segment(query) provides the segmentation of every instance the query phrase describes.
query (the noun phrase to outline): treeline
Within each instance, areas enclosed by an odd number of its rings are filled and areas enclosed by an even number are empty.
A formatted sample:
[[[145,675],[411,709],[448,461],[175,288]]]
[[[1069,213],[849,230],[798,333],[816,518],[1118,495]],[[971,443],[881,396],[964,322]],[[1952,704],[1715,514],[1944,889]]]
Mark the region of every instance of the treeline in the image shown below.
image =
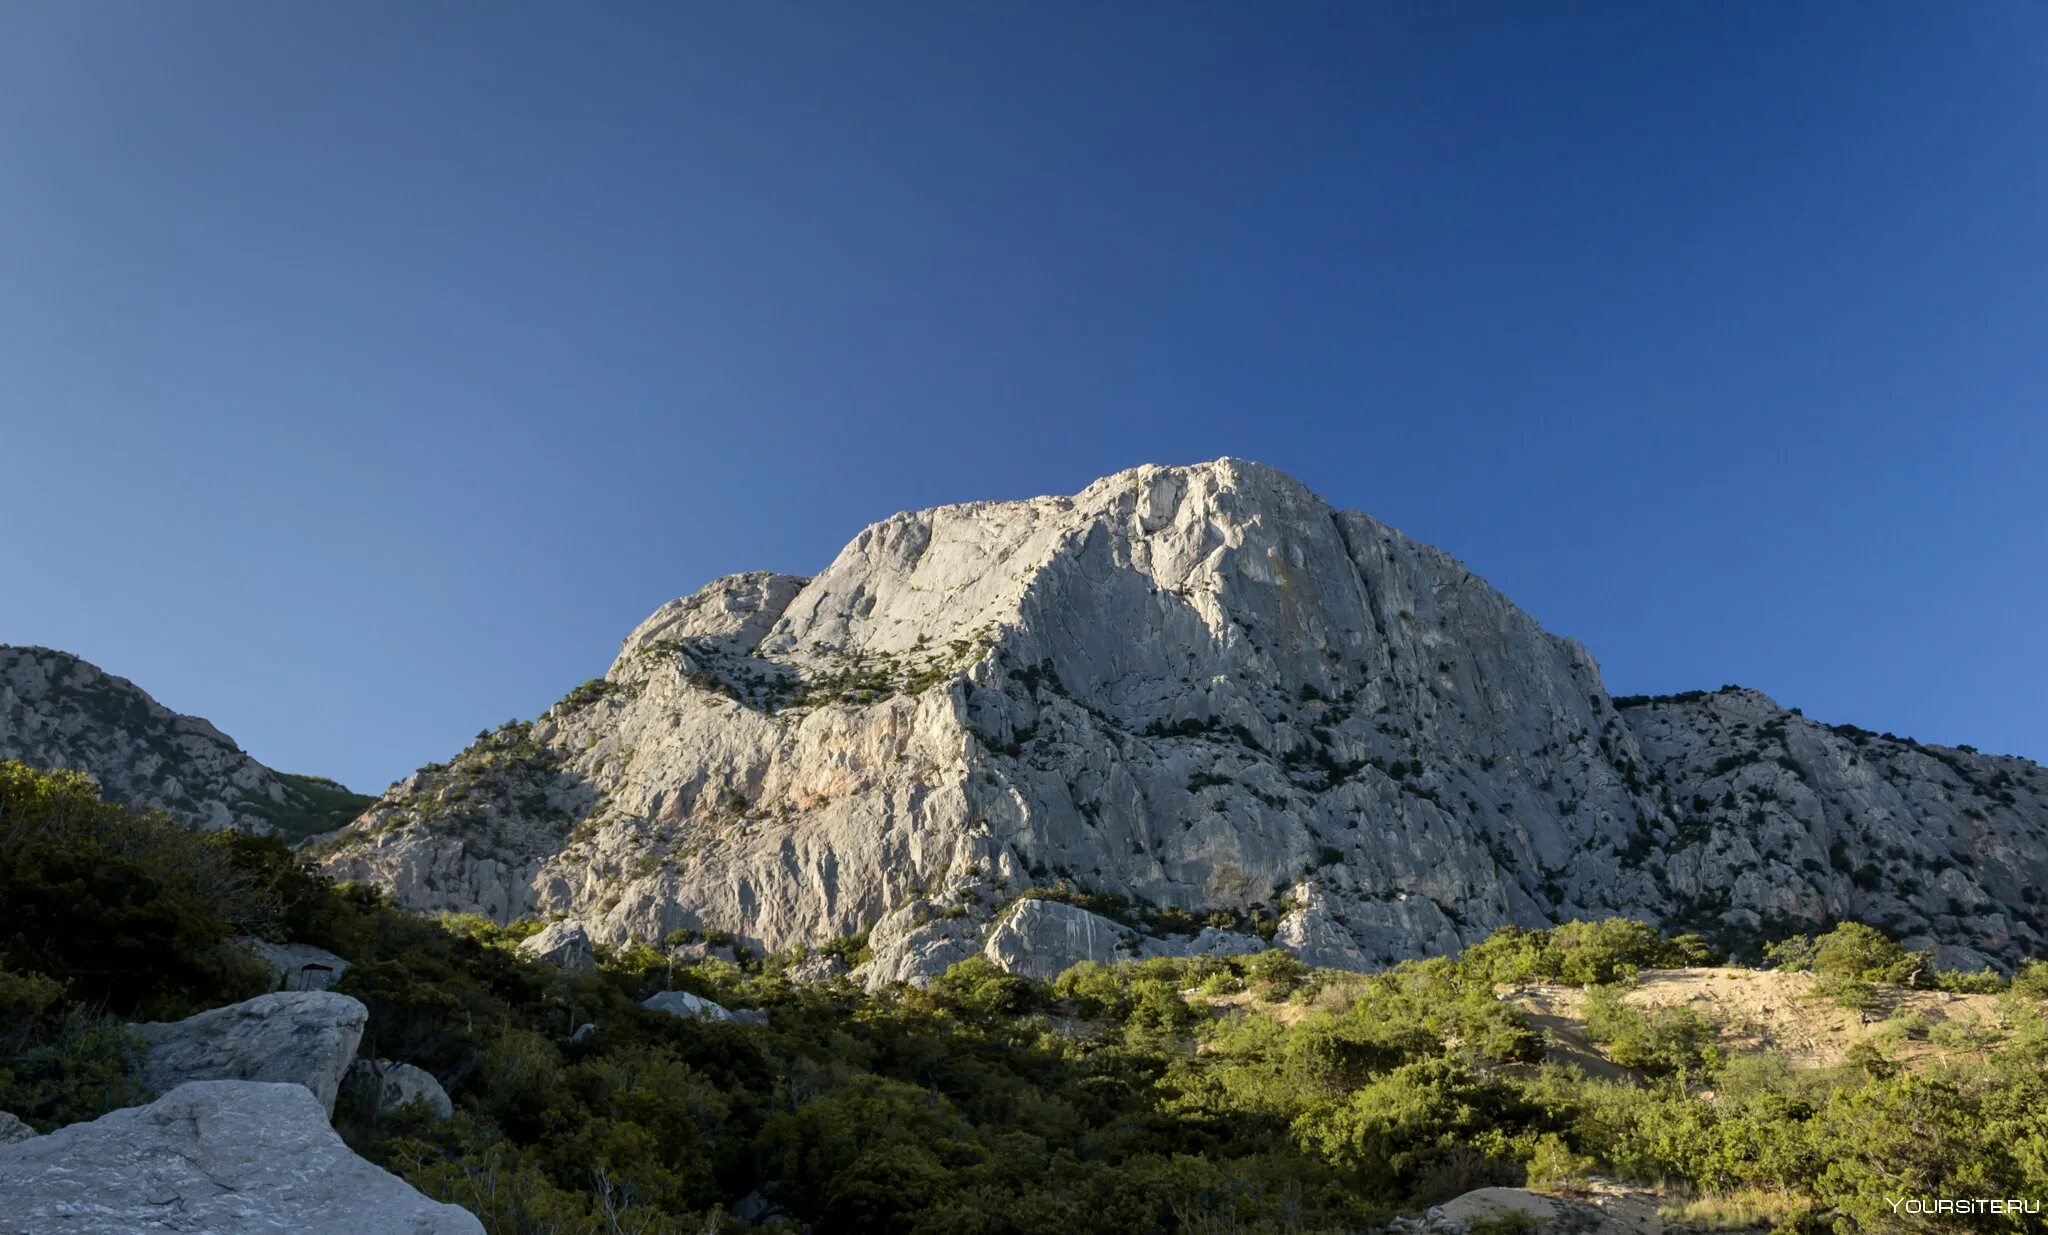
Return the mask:
[[[1999,999],[2005,1030],[1932,1066],[1905,1067],[1873,1049],[1840,1068],[1804,1071],[1772,1056],[1723,1055],[1704,1021],[1681,1008],[1646,1014],[1619,998],[1641,969],[1713,962],[1705,944],[1620,921],[1501,932],[1459,957],[1416,961],[1371,976],[1308,970],[1287,953],[1079,966],[1048,985],[968,960],[923,991],[789,982],[781,958],[677,967],[646,946],[609,953],[597,974],[568,976],[517,957],[511,931],[474,919],[436,921],[392,909],[370,890],[327,884],[272,841],[186,830],[96,802],[87,780],[0,766],[0,1106],[45,1129],[136,1100],[127,1019],[177,1016],[251,995],[263,982],[226,942],[246,933],[325,946],[355,962],[339,986],[372,1010],[364,1051],[431,1069],[455,1098],[454,1119],[336,1113],[350,1144],[432,1195],[467,1206],[498,1234],[767,1230],[857,1232],[1327,1232],[1377,1230],[1387,1217],[1488,1183],[1568,1185],[1591,1170],[1736,1198],[1787,1232],[1912,1230],[1886,1196],[2048,1195],[2048,1040],[2036,967]],[[1537,982],[1586,986],[1587,1028],[1630,1075],[1604,1080],[1547,1060],[1546,1040],[1502,990]],[[1850,928],[1784,946],[1779,960],[1871,984],[1936,978]],[[665,984],[768,1014],[765,1027],[675,1019],[637,1006]],[[1984,1215],[1975,1229],[2021,1231],[2026,1217]]]

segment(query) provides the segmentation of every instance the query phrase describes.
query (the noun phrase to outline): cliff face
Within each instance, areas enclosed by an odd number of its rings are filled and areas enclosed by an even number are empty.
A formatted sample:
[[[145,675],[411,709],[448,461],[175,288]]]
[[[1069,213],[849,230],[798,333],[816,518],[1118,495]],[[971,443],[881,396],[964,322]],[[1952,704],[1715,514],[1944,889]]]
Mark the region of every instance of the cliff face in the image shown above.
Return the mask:
[[[2042,954],[2048,919],[2038,890],[2048,870],[2048,772],[2026,760],[1918,743],[1849,726],[1818,724],[1752,690],[1726,689],[1659,700],[1622,700],[1621,711],[1655,774],[1664,827],[1656,845],[1637,860],[1654,864],[1671,897],[1664,919],[1704,927],[1727,921],[1747,930],[1779,931],[1844,917],[1880,924],[1912,947],[1938,950],[1953,964]]]
[[[13,759],[44,770],[80,770],[92,774],[109,800],[140,809],[160,809],[192,827],[205,830],[232,829],[293,839],[342,826],[372,800],[322,778],[274,772],[243,752],[232,739],[205,720],[169,711],[130,681],[106,673],[75,656],[43,648],[0,646],[0,759]]]
[[[628,637],[613,667],[531,724],[506,728],[394,787],[328,848],[331,873],[388,885],[404,905],[578,917],[603,939],[661,938],[677,928],[719,929],[769,949],[867,930],[894,942],[885,966],[973,949],[997,911],[1026,889],[1063,883],[1159,933],[1201,926],[1270,935],[1318,963],[1368,965],[1475,941],[1496,925],[1622,914],[1744,930],[1857,916],[2003,958],[2040,943],[2033,902],[2048,811],[2034,766],[1834,734],[1747,693],[1615,707],[1583,647],[1550,634],[1456,561],[1360,514],[1335,511],[1293,479],[1260,465],[1224,460],[1189,468],[1145,467],[1106,478],[1073,497],[962,505],[897,516],[866,529],[819,576],[735,575],[660,609]]]

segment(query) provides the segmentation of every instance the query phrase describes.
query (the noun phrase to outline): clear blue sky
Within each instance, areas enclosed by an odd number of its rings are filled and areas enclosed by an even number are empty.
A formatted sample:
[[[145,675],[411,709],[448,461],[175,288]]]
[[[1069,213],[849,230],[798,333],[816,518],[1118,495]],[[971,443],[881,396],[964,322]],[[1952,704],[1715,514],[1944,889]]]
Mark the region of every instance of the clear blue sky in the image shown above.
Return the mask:
[[[624,633],[656,605],[733,569],[818,570],[862,524],[904,507],[1072,490],[1113,469],[1231,454],[1264,460],[1458,555],[1553,629],[1585,640],[1617,693],[1752,684],[1821,718],[2048,757],[2044,472],[2048,459],[2048,8],[2037,3],[1073,4],[221,5],[16,0],[0,12],[0,640],[71,649],[225,728],[263,761],[372,789],[602,671]]]

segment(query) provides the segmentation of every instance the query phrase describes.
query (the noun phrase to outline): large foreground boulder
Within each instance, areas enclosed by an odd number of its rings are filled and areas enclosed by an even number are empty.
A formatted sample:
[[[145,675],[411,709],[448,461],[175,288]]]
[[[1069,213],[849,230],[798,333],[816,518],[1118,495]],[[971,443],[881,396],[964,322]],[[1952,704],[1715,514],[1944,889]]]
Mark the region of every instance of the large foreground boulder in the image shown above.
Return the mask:
[[[333,1130],[319,1102],[301,1085],[239,1081],[207,1081],[183,1085],[156,1101],[0,1149],[0,1235],[128,1235],[135,1232],[186,1232],[210,1235],[484,1235],[480,1221],[458,1206],[431,1201],[397,1177],[353,1154]]]
[[[147,1048],[139,1075],[152,1092],[163,1094],[189,1081],[240,1080],[291,1082],[305,1086],[331,1114],[340,1081],[354,1057],[367,1020],[367,1008],[354,998],[330,992],[280,992],[205,1012],[181,1021],[146,1023],[135,1027]]]
[[[517,950],[527,957],[553,965],[569,973],[585,973],[596,969],[595,953],[589,934],[579,922],[565,921],[552,924],[520,943]]]

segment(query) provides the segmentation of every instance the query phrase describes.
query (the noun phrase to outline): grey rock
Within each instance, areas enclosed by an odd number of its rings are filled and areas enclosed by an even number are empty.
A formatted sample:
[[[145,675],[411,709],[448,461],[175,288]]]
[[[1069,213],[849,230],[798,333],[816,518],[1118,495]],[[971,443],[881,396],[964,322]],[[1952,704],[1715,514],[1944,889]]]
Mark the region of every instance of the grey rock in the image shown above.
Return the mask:
[[[521,954],[572,973],[592,972],[596,967],[595,953],[589,934],[579,922],[566,921],[553,923],[520,943],[517,949]]]
[[[458,1207],[431,1201],[400,1179],[353,1154],[330,1127],[319,1102],[300,1085],[214,1080],[183,1085],[146,1106],[129,1108],[0,1150],[0,1235],[126,1235],[144,1230],[229,1235],[484,1235],[478,1219]]]
[[[677,929],[721,930],[764,953],[871,930],[862,982],[925,981],[986,944],[990,907],[1062,878],[1081,890],[1198,915],[1280,913],[1282,943],[1322,963],[1368,967],[1474,943],[1496,927],[1621,915],[1758,933],[1811,928],[1851,915],[2002,963],[2048,948],[2048,912],[2022,895],[2048,876],[2048,775],[2032,763],[1825,729],[1751,692],[1614,701],[1585,647],[1544,629],[1458,561],[1362,514],[1339,511],[1273,468],[1227,459],[1185,468],[1137,467],[1070,496],[952,506],[892,517],[865,529],[815,578],[740,574],[665,606],[629,636],[602,683],[396,786],[334,843],[329,872],[382,885],[412,908],[571,916],[601,941],[661,940]]]
[[[356,1059],[347,1069],[342,1083],[344,1088],[356,1096],[362,1107],[377,1115],[394,1111],[414,1102],[420,1102],[430,1114],[445,1119],[453,1114],[452,1102],[440,1082],[430,1073],[414,1065],[381,1060]]]
[[[715,1002],[689,992],[669,990],[657,993],[643,1002],[642,1006],[651,1010],[667,1013],[678,1017],[721,1021],[734,1019],[734,1014]]]
[[[0,1112],[0,1145],[14,1144],[34,1137],[38,1135],[33,1128],[9,1112]]]
[[[152,1092],[161,1094],[192,1081],[229,1079],[296,1083],[305,1087],[330,1114],[343,1076],[354,1057],[368,1017],[364,1005],[351,997],[330,992],[287,992],[270,994],[177,1021],[139,1024],[134,1028],[146,1046],[139,1077]]]
[[[1268,950],[1272,946],[1258,936],[1211,926],[1203,928],[1194,935],[1174,935],[1163,937],[1145,937],[1141,942],[1141,958],[1161,957],[1228,956],[1250,955]]]
[[[1288,950],[1312,966],[1355,970],[1369,968],[1371,962],[1359,942],[1360,938],[1326,902],[1318,886],[1312,881],[1305,881],[1295,889],[1292,907],[1280,923],[1273,941],[1275,946]]]
[[[869,936],[870,959],[853,971],[853,976],[870,992],[900,981],[920,987],[978,951],[984,924],[972,914],[939,907],[929,900],[918,899],[889,912],[875,926]]]
[[[1583,1201],[1511,1187],[1487,1187],[1475,1189],[1427,1210],[1422,1217],[1395,1217],[1383,1230],[1389,1235],[1465,1235],[1482,1230],[1514,1230],[1536,1235],[1635,1235],[1664,1228],[1658,1210],[1663,1198],[1650,1192],[1612,1190]]]
[[[848,972],[849,967],[839,956],[813,952],[793,962],[784,971],[791,982],[810,983],[830,981],[843,976]]]
[[[730,945],[709,943],[697,941],[681,945],[672,950],[671,955],[678,963],[689,964],[710,960],[731,964],[738,963],[738,954]]]
[[[276,772],[253,759],[208,721],[168,710],[129,680],[108,674],[74,655],[45,648],[0,645],[0,758],[17,760],[42,770],[77,770],[91,775],[106,800],[138,809],[159,809],[193,828],[284,835],[288,840],[341,826],[369,800],[325,779]]]
[[[1075,905],[1039,898],[1029,898],[1019,901],[999,918],[981,950],[990,962],[1007,973],[1049,981],[1072,966],[1085,961],[1107,963],[1134,957],[1138,944],[1137,932]]]
[[[731,1208],[732,1214],[744,1222],[759,1224],[788,1216],[788,1210],[782,1205],[769,1197],[767,1193],[778,1188],[780,1181],[771,1181],[766,1189],[757,1189],[739,1200]]]
[[[236,945],[262,961],[271,970],[273,990],[292,991],[323,991],[331,989],[349,968],[349,962],[336,954],[307,944],[293,943],[280,944],[256,938],[243,938],[235,941]]]
[[[573,1044],[584,1042],[593,1036],[597,1030],[596,1023],[586,1022],[577,1027],[570,1036],[569,1041]]]

